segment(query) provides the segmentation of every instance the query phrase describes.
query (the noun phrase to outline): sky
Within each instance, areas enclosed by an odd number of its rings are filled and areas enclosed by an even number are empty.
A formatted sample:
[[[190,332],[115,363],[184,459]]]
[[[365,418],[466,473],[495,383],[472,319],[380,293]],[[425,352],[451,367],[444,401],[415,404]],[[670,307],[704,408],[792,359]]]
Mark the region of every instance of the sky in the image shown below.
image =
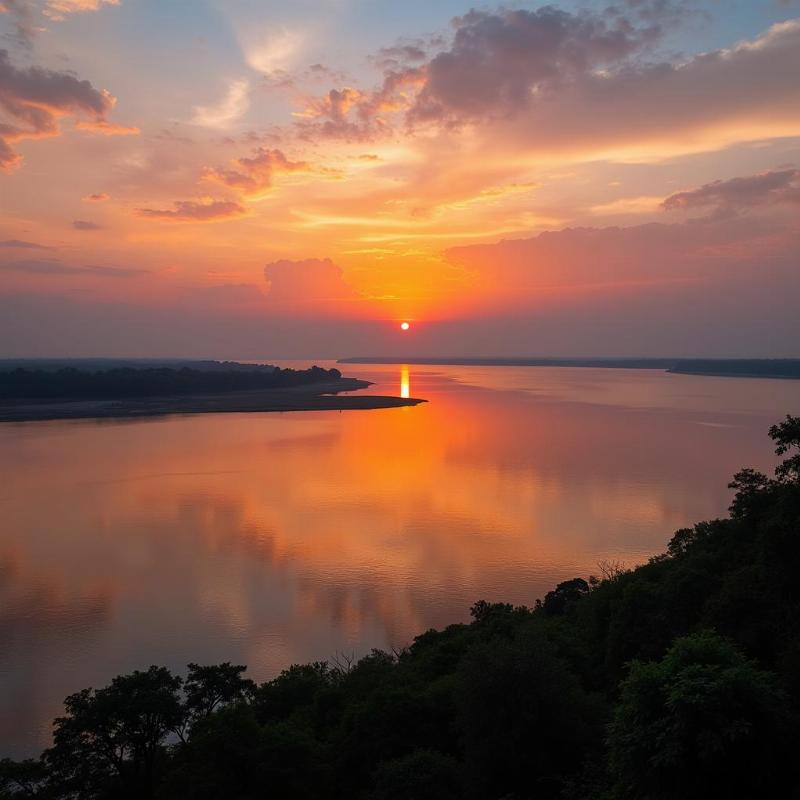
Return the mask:
[[[800,357],[800,2],[796,0],[623,0],[487,3],[435,0],[0,0],[0,356],[214,357],[251,359],[328,358],[362,355]]]

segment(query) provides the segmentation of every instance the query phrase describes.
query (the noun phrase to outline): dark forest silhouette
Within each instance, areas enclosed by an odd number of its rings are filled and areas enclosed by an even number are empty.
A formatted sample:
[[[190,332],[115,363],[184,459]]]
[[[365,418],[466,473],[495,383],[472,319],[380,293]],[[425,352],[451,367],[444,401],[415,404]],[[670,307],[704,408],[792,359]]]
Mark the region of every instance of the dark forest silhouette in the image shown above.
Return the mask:
[[[472,606],[472,622],[424,632],[401,652],[374,651],[364,658],[293,666],[260,686],[246,678],[244,665],[190,666],[184,679],[156,666],[116,678],[103,689],[87,689],[66,698],[64,715],[55,721],[53,745],[38,760],[0,762],[0,798],[174,798],[244,800],[265,798],[367,798],[371,800],[639,800],[697,800],[800,796],[800,776],[793,752],[800,730],[800,451],[800,418],[789,417],[769,430],[778,454],[785,457],[772,478],[748,468],[736,474],[730,516],[676,532],[664,553],[632,571],[615,564],[604,565],[602,577],[564,581],[531,608],[481,601]]]
[[[96,370],[67,367],[59,369],[35,369],[20,367],[0,372],[0,400],[54,400],[128,398],[226,392],[293,387],[325,382],[335,382],[342,378],[339,369],[326,369],[316,366],[303,370],[260,365],[249,365],[232,362],[212,363],[214,367],[118,367]]]

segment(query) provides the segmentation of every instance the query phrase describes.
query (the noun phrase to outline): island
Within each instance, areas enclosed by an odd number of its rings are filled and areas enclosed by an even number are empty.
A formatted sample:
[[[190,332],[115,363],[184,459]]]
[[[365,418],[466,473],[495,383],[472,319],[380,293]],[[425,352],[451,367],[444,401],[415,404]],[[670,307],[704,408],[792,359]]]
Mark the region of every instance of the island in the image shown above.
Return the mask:
[[[92,361],[85,363],[51,360],[39,362],[0,361],[0,422],[16,422],[96,418],[132,418],[164,415],[235,412],[270,412],[377,409],[419,405],[423,399],[378,395],[351,395],[347,393],[364,389],[371,385],[369,381],[344,377],[338,369],[326,369],[315,366],[305,370],[284,369],[272,365],[209,361],[181,362],[156,362]]]

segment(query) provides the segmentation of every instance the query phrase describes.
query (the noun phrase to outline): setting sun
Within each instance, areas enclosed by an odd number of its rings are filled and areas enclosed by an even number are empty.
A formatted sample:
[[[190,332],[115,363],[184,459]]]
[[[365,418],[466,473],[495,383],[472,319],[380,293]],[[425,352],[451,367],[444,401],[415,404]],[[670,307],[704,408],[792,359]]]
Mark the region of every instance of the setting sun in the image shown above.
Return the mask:
[[[402,322],[400,325],[401,330],[406,331],[410,330],[410,323],[406,322]]]

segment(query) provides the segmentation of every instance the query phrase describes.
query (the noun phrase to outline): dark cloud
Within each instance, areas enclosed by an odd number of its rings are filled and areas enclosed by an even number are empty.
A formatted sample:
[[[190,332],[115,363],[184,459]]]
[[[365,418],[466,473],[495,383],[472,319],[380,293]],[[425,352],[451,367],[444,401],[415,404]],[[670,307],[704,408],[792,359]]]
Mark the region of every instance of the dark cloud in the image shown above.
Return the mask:
[[[97,203],[106,201],[110,199],[110,195],[106,193],[95,193],[82,197],[83,201],[86,202]]]
[[[79,266],[68,265],[56,260],[45,259],[39,260],[32,259],[0,263],[0,270],[37,275],[92,275],[101,277],[126,278],[148,274],[150,270],[135,268],[111,267],[91,265]]]
[[[76,117],[76,127],[108,134],[133,132],[134,129],[119,128],[106,120],[116,100],[108,91],[95,89],[89,81],[79,79],[67,72],[58,72],[34,66],[19,69],[12,65],[7,50],[0,50],[0,107],[9,122],[0,123],[0,169],[11,169],[21,161],[21,156],[13,150],[12,144],[19,140],[49,137],[59,135],[58,119],[67,116]]]
[[[443,36],[437,35],[412,38],[402,38],[392,46],[381,48],[369,59],[378,67],[386,71],[393,71],[411,66],[418,65],[428,60],[431,53],[441,49],[447,44]]]
[[[612,17],[585,13],[573,14],[548,5],[537,10],[518,10],[493,13],[473,10],[454,21],[456,32],[450,48],[437,54],[427,65],[425,85],[410,112],[411,119],[422,120],[428,119],[462,121],[515,112],[535,102],[537,97],[554,91],[559,87],[598,69],[618,65],[661,37],[663,28],[656,23],[638,26],[622,15]]]
[[[175,201],[172,209],[137,208],[135,212],[138,216],[151,219],[174,222],[214,222],[238,217],[246,214],[246,209],[238,203],[233,201],[213,200],[209,201]]]
[[[800,205],[800,170],[786,169],[749,176],[711,182],[697,189],[673,194],[664,201],[663,208],[669,211],[714,208],[719,213],[734,213],[759,206],[780,204]]]
[[[229,167],[209,168],[203,176],[245,194],[255,194],[271,187],[275,174],[310,171],[309,163],[302,161],[291,162],[281,150],[258,147],[252,156],[235,159]]]
[[[100,225],[91,221],[81,220],[76,220],[72,222],[72,227],[77,230],[84,231],[95,231],[103,229],[103,226]]]
[[[15,239],[6,240],[0,241],[0,248],[32,249],[44,249],[49,250],[53,249],[52,247],[33,242]]]

